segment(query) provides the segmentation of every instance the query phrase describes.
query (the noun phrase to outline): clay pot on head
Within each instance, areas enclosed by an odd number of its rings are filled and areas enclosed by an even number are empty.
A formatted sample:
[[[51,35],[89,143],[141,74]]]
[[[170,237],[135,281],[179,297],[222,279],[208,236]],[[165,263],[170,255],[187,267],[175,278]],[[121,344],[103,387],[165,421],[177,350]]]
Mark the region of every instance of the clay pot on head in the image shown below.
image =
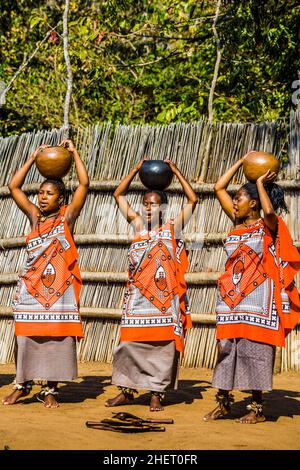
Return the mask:
[[[48,179],[60,179],[66,175],[69,171],[71,167],[72,163],[72,155],[70,151],[66,148],[62,146],[55,146],[53,147],[49,147],[41,148],[37,155],[35,160],[37,168],[41,175]]]
[[[280,161],[272,154],[267,152],[259,151],[251,151],[246,156],[243,161],[243,169],[246,179],[251,182],[256,182],[257,179],[264,174],[269,170],[278,174],[280,166]]]
[[[143,162],[139,172],[140,179],[143,185],[149,189],[154,189],[163,191],[165,189],[170,185],[173,177],[173,172],[168,164],[161,160],[147,160]]]

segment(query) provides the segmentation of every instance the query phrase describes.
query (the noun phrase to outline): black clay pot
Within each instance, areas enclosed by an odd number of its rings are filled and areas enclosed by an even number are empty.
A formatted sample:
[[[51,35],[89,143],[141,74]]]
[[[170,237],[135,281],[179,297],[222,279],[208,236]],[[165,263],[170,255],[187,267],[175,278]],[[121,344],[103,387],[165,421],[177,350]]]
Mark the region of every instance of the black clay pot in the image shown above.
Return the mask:
[[[168,164],[161,160],[147,160],[143,162],[139,172],[140,179],[144,186],[150,189],[163,190],[167,188],[171,184],[173,173],[171,169]]]

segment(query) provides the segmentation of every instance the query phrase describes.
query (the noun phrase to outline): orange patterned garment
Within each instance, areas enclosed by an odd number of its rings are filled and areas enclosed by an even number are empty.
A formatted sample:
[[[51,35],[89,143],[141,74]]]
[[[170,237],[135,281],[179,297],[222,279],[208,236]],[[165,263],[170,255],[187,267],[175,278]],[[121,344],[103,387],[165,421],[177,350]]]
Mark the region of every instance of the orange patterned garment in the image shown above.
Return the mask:
[[[187,255],[182,240],[175,240],[173,224],[169,223],[160,228],[160,230],[151,232],[143,231],[135,238],[129,250],[129,277],[123,303],[123,313],[121,325],[121,341],[160,341],[175,340],[177,351],[183,351],[185,329],[192,327],[186,295],[186,286],[184,275],[188,267]]]
[[[27,259],[25,267],[19,277],[16,297],[13,302],[13,307],[15,323],[15,335],[20,336],[49,336],[62,337],[66,336],[83,337],[82,325],[79,312],[79,295],[82,282],[77,261],[78,255],[74,242],[64,218],[66,206],[62,206],[56,220],[50,219],[45,221],[40,232],[37,226],[28,236],[26,242]]]
[[[245,338],[255,341],[280,346],[285,346],[285,337],[296,325],[300,318],[300,303],[299,294],[294,283],[294,278],[300,267],[300,256],[297,249],[294,245],[287,227],[284,221],[278,216],[278,227],[276,236],[272,237],[271,232],[262,220],[250,227],[236,229],[229,233],[224,247],[228,257],[224,273],[218,281],[217,322],[217,339]]]

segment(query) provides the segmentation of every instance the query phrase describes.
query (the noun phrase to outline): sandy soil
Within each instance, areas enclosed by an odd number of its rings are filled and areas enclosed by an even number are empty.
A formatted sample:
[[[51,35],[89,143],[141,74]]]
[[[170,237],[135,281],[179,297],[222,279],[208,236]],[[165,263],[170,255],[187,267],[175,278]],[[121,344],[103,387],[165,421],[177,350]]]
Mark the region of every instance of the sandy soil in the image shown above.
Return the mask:
[[[116,388],[110,385],[111,365],[97,363],[79,364],[80,377],[75,383],[60,385],[60,400],[61,406],[57,409],[46,410],[33,396],[40,388],[35,385],[30,396],[20,400],[19,404],[11,406],[0,406],[0,449],[23,450],[73,450],[109,449],[113,450],[164,449],[177,450],[230,449],[242,450],[251,449],[300,449],[300,373],[286,373],[274,376],[274,392],[265,393],[267,422],[254,425],[244,425],[236,423],[234,419],[243,415],[250,394],[243,392],[236,392],[232,418],[209,423],[203,421],[202,416],[214,406],[214,391],[211,387],[211,371],[203,369],[181,369],[180,374],[179,391],[167,393],[165,411],[158,413],[150,413],[148,406],[149,395],[145,392],[140,394],[133,405],[109,409],[104,407],[105,400],[116,395]],[[111,411],[127,411],[142,417],[156,416],[174,419],[175,423],[171,425],[166,425],[166,433],[124,434],[85,428],[86,420],[98,420],[112,416]],[[10,392],[14,371],[14,365],[0,365],[1,398]]]

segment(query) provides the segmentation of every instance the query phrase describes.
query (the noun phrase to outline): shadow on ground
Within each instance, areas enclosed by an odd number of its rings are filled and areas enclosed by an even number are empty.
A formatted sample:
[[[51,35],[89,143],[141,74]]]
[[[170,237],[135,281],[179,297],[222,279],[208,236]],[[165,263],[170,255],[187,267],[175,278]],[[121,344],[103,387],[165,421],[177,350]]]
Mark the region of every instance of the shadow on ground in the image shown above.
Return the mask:
[[[79,378],[79,382],[59,383],[59,402],[64,403],[81,403],[88,399],[92,399],[96,400],[99,396],[107,392],[111,386],[111,376],[87,375]],[[273,391],[264,393],[265,413],[268,421],[275,422],[281,417],[291,417],[300,415],[300,392],[275,388]],[[211,382],[207,381],[189,380],[180,380],[178,384],[178,390],[167,390],[163,405],[169,406],[183,403],[187,404],[191,404],[196,400],[203,399],[207,401],[207,411],[213,409],[216,405],[213,399],[205,396],[205,393],[211,389]],[[242,400],[236,401],[232,406],[232,412],[228,419],[238,418],[246,414],[246,407],[251,401],[251,391],[243,391],[244,396]],[[134,404],[139,405],[149,405],[150,397],[150,393],[143,392],[135,398]],[[0,387],[6,386],[12,383],[14,379],[14,374],[0,374]],[[18,402],[24,404],[36,403],[36,398],[34,395],[27,398],[22,399]],[[38,393],[39,384],[35,388]],[[118,394],[117,388],[113,386]]]
[[[100,395],[104,393],[104,389],[110,384],[111,376],[84,376],[80,378],[80,382],[59,382],[59,403],[81,403],[88,399],[97,399]],[[8,385],[13,382],[14,376],[12,375],[7,375],[5,379],[1,376],[0,382],[0,386]],[[17,402],[24,404],[36,403],[36,399],[35,394],[27,398],[21,399]],[[40,386],[38,382],[34,386],[34,391],[39,392]]]
[[[269,392],[265,392],[263,396],[264,406],[264,413],[268,421],[275,422],[281,417],[291,417],[300,415],[300,392],[296,391],[277,389]],[[242,391],[245,395],[244,399],[236,402],[232,406],[232,412],[226,419],[238,418],[245,415],[248,411],[246,407],[251,401],[251,391]]]
[[[0,387],[5,386],[10,384],[14,381],[15,375],[13,374],[0,374]]]
[[[168,390],[165,395],[164,404],[166,406],[179,404],[181,403],[190,404],[194,402],[194,400],[203,399],[203,393],[211,386],[210,382],[204,381],[185,380],[181,380],[178,384],[178,390]],[[141,405],[148,405],[150,401],[150,393],[143,393],[138,396],[134,399],[134,404]]]

